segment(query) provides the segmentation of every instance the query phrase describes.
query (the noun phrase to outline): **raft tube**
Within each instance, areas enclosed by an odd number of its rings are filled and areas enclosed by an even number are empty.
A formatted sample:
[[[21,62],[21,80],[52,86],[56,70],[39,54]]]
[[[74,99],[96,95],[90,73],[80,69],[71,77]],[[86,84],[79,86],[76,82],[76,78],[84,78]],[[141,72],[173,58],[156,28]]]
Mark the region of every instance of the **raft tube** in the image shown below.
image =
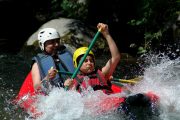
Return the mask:
[[[33,114],[35,115],[33,116],[39,116],[37,115],[42,114],[35,110],[35,107],[32,105],[35,103],[36,99],[35,100],[37,94],[40,94],[34,91],[32,77],[31,72],[29,72],[24,81],[17,96],[15,100],[15,103],[19,105],[22,108],[29,113],[29,112]],[[122,106],[127,105],[134,106],[134,103],[138,103],[143,101],[142,94],[138,94],[138,95],[131,96],[127,98],[121,98],[117,97],[107,98],[107,99],[102,101],[99,105],[99,106],[103,107],[103,112],[107,112],[107,111],[112,109],[113,108],[111,107],[120,109],[127,112],[123,112],[129,114],[129,111],[125,110]],[[149,105],[149,102],[153,103],[157,102],[159,98],[152,92],[148,92],[147,94],[143,94],[143,98],[144,97],[149,100],[148,103]],[[121,93],[123,90],[122,86],[116,84],[112,84],[111,89],[112,87],[113,94],[116,93]],[[113,106],[112,104],[113,102]]]

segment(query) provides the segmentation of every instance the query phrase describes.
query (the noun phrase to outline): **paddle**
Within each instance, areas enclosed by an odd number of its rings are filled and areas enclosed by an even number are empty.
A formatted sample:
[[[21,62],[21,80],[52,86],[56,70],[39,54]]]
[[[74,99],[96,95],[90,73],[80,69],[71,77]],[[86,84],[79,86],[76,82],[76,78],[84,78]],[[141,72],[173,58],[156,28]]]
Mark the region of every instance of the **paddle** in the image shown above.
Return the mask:
[[[139,82],[137,81],[139,81],[143,78],[139,77],[135,77],[137,78],[130,79],[126,80],[128,79],[122,79],[116,78],[112,78],[112,81],[124,83],[130,83],[135,84]]]
[[[128,80],[126,79],[112,78],[112,81],[117,82],[126,83],[130,83],[135,84],[139,82],[137,81],[139,81],[143,78],[139,77],[135,77],[137,78],[129,79]],[[62,74],[73,75],[73,73],[64,71],[57,71]]]
[[[92,41],[89,46],[87,51],[86,52],[83,56],[79,63],[77,69],[76,67],[75,71],[71,77],[71,79],[74,79],[79,71],[79,70],[86,58],[92,48],[96,41],[98,36],[99,36],[101,29],[99,29],[97,33],[95,35]],[[66,90],[69,88],[66,86],[65,89]]]
[[[138,83],[138,81],[142,80],[142,77],[138,77],[131,79],[124,79],[114,78],[113,76],[112,81],[117,82],[126,83],[130,83],[134,84]],[[73,75],[73,73],[65,71],[57,71],[62,74]]]
[[[72,72],[62,71],[56,71],[62,74],[73,75],[73,73]]]
[[[137,82],[138,81],[131,80],[119,79],[113,79],[112,81],[124,83],[129,83],[136,84]]]
[[[72,72],[64,71],[58,71],[56,68],[56,72],[60,72],[58,73],[63,74],[72,75],[73,73]],[[52,67],[49,69],[53,69],[53,65]]]

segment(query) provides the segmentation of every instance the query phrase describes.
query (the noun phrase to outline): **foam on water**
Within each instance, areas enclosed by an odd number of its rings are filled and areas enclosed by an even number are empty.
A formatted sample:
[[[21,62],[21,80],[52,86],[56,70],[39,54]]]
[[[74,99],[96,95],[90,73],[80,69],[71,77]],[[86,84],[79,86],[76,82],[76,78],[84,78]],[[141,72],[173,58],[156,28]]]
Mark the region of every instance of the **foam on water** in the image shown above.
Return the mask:
[[[160,97],[160,108],[161,109],[160,114],[160,118],[163,120],[179,120],[180,118],[180,73],[180,59],[178,58],[175,60],[171,60],[166,57],[164,57],[157,55],[151,55],[153,56],[148,56],[148,60],[150,60],[150,65],[146,68],[143,76],[143,80],[140,81],[139,84],[138,84],[132,88],[130,88],[133,94],[151,91]]]
[[[83,109],[83,105],[84,107],[80,94],[74,91],[66,91],[63,89],[54,88],[49,95],[50,96],[39,96],[39,101],[37,104],[37,110],[42,112],[44,114],[37,120],[69,120],[78,118],[82,115]]]
[[[104,119],[112,119],[110,120],[120,119],[119,115],[118,117],[114,115],[113,114],[113,110],[116,109],[112,107],[112,109],[107,112],[104,112],[108,104],[110,108],[114,103],[105,104],[101,104],[103,100],[110,98],[111,101],[111,97],[116,96],[121,97],[125,95],[121,94],[118,94],[110,96],[109,96],[105,94],[101,91],[84,91],[84,93],[85,94],[81,95],[77,92],[72,90],[66,91],[63,89],[54,88],[50,93],[48,96],[38,96],[38,101],[36,104],[37,110],[42,112],[43,114],[36,120],[72,120],[76,119],[81,120],[91,120],[95,119],[99,120]],[[26,120],[31,120],[31,118],[26,118]],[[100,107],[99,104],[100,104],[102,105]]]

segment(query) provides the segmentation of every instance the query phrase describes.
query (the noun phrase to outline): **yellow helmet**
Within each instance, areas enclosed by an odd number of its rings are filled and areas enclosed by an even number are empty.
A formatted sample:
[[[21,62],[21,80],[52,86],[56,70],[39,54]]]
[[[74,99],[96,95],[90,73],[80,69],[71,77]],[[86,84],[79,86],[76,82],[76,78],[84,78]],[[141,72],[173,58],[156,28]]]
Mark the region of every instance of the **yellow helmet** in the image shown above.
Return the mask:
[[[75,51],[73,55],[73,59],[74,67],[76,68],[78,66],[78,62],[77,59],[81,56],[85,54],[88,49],[88,47],[81,47],[79,48]],[[93,56],[93,60],[95,60],[94,54],[90,49],[89,55],[92,55]]]

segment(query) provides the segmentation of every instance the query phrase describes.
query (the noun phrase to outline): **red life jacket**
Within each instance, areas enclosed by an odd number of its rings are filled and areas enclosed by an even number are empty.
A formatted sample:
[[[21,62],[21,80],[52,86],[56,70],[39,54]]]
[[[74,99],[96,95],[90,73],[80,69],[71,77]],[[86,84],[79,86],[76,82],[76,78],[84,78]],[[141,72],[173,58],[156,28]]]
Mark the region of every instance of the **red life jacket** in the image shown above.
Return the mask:
[[[96,71],[91,74],[85,75],[81,74],[77,75],[77,76],[74,80],[75,86],[77,91],[82,92],[82,88],[86,90],[89,87],[87,86],[91,86],[95,92],[95,90],[101,90],[105,93],[107,94],[111,94],[113,92],[110,85],[108,85],[107,80],[106,82],[105,77],[100,70],[98,70]]]

